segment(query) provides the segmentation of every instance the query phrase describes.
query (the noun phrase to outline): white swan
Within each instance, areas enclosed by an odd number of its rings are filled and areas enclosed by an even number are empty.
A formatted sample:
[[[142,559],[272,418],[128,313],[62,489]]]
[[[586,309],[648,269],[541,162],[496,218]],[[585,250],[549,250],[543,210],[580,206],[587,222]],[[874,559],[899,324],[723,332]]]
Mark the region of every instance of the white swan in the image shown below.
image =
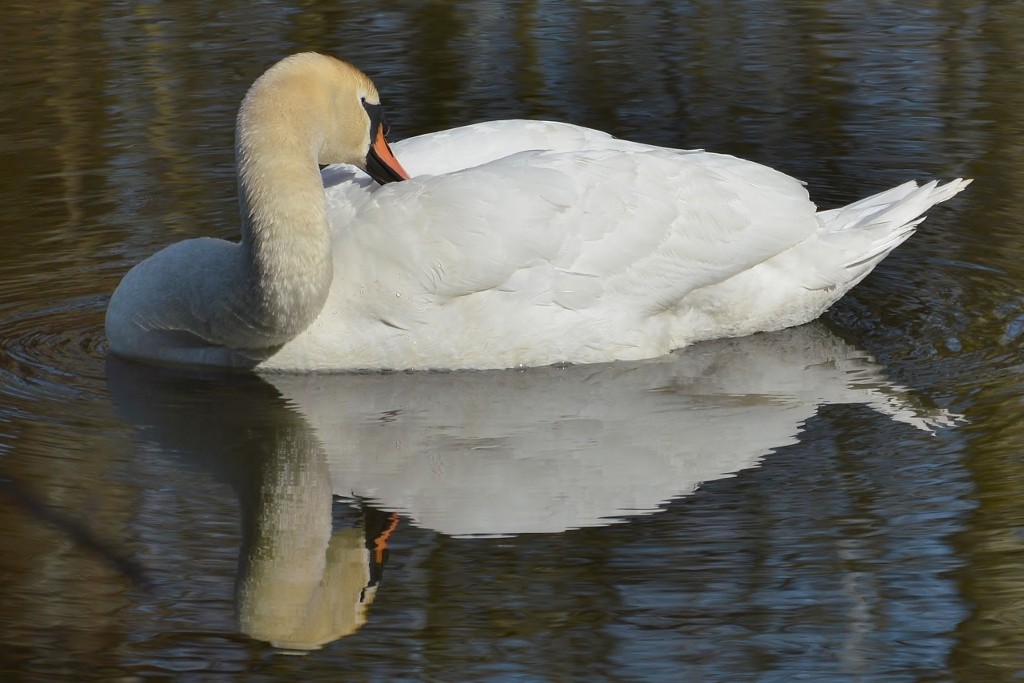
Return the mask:
[[[796,326],[819,316],[911,233],[928,207],[952,197],[971,181],[958,179],[943,186],[910,182],[840,209],[818,212],[799,181],[763,166],[726,155],[666,149],[619,140],[594,130],[549,122],[498,121],[422,136],[394,145],[411,179],[385,143],[379,98],[373,83],[351,64],[307,52],[281,60],[256,81],[240,105],[236,129],[236,161],[242,219],[241,243],[203,238],[176,243],[134,267],[117,288],[107,308],[106,331],[113,353],[158,362],[296,371],[386,368],[493,368],[654,357],[697,341]],[[319,173],[318,164],[350,164]],[[381,186],[354,168],[368,171]]]

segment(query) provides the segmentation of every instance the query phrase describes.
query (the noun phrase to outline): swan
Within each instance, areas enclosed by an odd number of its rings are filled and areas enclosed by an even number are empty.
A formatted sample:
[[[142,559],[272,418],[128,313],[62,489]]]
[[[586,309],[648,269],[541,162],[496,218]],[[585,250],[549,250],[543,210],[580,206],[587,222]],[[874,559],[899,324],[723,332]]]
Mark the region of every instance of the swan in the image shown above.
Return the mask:
[[[796,326],[817,318],[913,232],[928,208],[961,192],[971,180],[904,184],[838,209],[818,212],[800,181],[756,163],[721,154],[653,147],[570,124],[520,120],[487,122],[416,137],[389,146],[380,98],[372,81],[354,66],[329,56],[305,52],[284,58],[258,78],[243,98],[236,121],[235,153],[242,226],[239,243],[203,237],[173,244],[130,269],[109,300],[105,324],[110,350],[116,355],[155,363],[248,368],[263,371],[499,368],[653,358],[695,342]]]

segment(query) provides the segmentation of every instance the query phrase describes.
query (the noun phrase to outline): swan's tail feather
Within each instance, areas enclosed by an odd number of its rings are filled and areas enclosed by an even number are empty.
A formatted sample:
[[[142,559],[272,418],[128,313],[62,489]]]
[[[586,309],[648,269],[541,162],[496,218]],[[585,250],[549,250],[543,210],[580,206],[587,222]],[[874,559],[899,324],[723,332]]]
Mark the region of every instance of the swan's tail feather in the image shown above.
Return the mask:
[[[844,292],[861,280],[886,256],[913,233],[924,218],[924,214],[931,206],[949,199],[964,189],[972,180],[959,178],[940,186],[936,180],[920,185],[911,181],[840,208],[817,213],[821,229],[818,235],[821,244],[828,247],[829,256],[820,261],[816,280],[805,282],[805,286],[815,290],[839,286]]]
[[[950,199],[968,186],[974,180],[958,178],[941,186],[934,180],[920,186],[914,181],[909,181],[886,191],[873,195],[837,209],[822,211],[817,214],[820,223],[826,232],[836,232],[863,227],[885,224],[905,224],[924,213],[932,206]]]

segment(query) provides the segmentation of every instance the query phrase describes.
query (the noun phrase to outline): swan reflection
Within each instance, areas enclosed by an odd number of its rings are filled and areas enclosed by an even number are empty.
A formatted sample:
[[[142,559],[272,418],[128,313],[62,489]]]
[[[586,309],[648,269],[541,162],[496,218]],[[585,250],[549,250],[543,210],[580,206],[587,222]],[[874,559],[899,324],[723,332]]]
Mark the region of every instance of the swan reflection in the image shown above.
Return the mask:
[[[312,649],[356,631],[364,622],[385,563],[386,542],[399,520],[454,536],[499,536],[605,525],[655,511],[706,482],[757,465],[769,452],[797,441],[804,422],[823,405],[860,403],[924,431],[953,422],[942,410],[925,408],[867,355],[816,323],[790,330],[698,345],[661,359],[632,363],[505,371],[287,376],[199,375],[109,360],[108,378],[120,412],[161,448],[192,458],[231,483],[240,495],[244,530],[237,593],[240,628],[251,636],[291,650]],[[362,510],[358,528],[332,528],[333,497],[341,496]]]

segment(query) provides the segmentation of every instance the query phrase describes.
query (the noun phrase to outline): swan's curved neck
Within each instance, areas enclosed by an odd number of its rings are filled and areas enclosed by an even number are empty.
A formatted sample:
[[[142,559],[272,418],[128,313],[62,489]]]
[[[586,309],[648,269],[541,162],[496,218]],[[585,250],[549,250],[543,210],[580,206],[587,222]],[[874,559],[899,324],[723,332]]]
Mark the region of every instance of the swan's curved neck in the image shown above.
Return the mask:
[[[241,246],[252,327],[267,337],[267,346],[279,345],[294,337],[315,320],[327,298],[333,274],[330,227],[327,219],[325,195],[317,163],[322,134],[316,118],[316,111],[300,93],[288,92],[288,84],[272,84],[261,87],[259,81],[247,95],[239,111],[236,129],[236,166],[242,225]]]

